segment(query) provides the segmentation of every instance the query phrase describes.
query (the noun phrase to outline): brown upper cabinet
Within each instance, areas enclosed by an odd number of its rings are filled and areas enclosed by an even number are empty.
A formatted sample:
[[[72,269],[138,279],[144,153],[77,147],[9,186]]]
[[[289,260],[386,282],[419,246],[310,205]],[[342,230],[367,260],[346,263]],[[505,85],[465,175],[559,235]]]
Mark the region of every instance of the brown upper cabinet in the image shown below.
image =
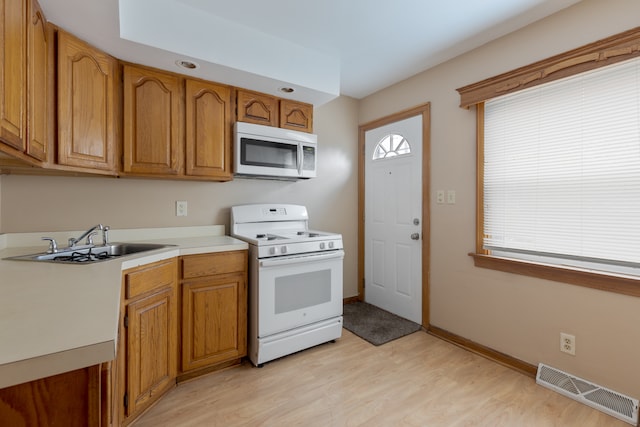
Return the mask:
[[[237,91],[237,119],[238,121],[264,125],[278,127],[278,98],[268,95],[250,91],[239,89]]]
[[[53,83],[52,79],[53,29],[48,25],[40,7],[36,0],[19,1],[11,0],[0,0],[0,20],[2,24],[0,35],[0,150],[19,158],[35,164],[46,161],[53,138]]]
[[[190,176],[212,177],[221,180],[227,180],[232,178],[231,160],[232,130],[231,89],[226,86],[195,80],[186,80],[186,174]]]
[[[124,65],[124,119],[125,125],[123,170],[125,174],[178,178],[204,179],[224,181],[232,179],[231,159],[232,119],[231,90],[228,86],[192,79],[186,79],[179,75],[132,65]]]
[[[181,173],[183,166],[183,148],[184,144],[182,91],[181,80],[178,75],[153,70],[143,67],[124,65],[124,111],[123,172],[134,174],[171,176]]]
[[[239,89],[236,94],[237,112],[237,119],[238,121],[296,130],[311,133],[313,130],[313,105],[305,103],[283,99],[260,93]]]
[[[308,132],[313,132],[313,105],[307,104],[132,64],[120,64],[118,60],[47,22],[37,0],[0,0],[0,152],[11,156],[0,159],[4,167],[19,169],[37,165],[44,174],[52,172],[154,177],[177,179],[228,181],[232,179],[233,125],[235,120]]]
[[[118,113],[118,85],[119,77],[117,60],[60,29],[58,40],[58,164],[70,167],[85,168],[112,174],[117,174],[116,158],[119,130]]]
[[[280,127],[283,128],[311,133],[313,132],[313,105],[300,102],[282,99],[280,102]]]
[[[26,153],[30,156],[42,161],[47,161],[50,150],[55,139],[54,132],[54,75],[52,71],[54,67],[53,47],[54,41],[53,27],[48,24],[42,11],[36,0],[30,0],[29,4],[28,15],[30,17],[28,25],[28,53],[27,58],[28,62],[27,73],[28,77],[27,84],[28,91],[27,136]]]
[[[0,87],[2,91],[0,109],[0,136],[4,143],[20,151],[26,151],[26,121],[25,117],[26,93],[26,40],[27,5],[24,1],[6,0],[0,0],[2,27],[0,34],[1,63],[0,68]]]

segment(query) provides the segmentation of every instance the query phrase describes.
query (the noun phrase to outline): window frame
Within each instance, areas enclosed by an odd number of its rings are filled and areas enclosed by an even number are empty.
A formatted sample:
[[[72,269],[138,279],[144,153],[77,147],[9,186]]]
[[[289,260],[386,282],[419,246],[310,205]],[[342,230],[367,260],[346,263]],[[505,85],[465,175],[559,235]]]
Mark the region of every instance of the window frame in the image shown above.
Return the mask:
[[[374,149],[371,161],[383,161],[392,158],[403,157],[412,155],[411,145],[407,139],[403,135],[396,133],[389,133],[379,140]],[[375,157],[380,147],[383,151],[382,143],[389,138],[390,144],[390,151],[385,151],[385,155],[381,157]],[[391,144],[393,141],[393,137],[397,137],[403,138],[394,150]],[[403,143],[407,145],[408,151],[403,153],[398,153],[398,148],[403,145]],[[392,155],[388,155],[391,153],[396,153]]]
[[[484,216],[484,102],[495,97],[525,89],[534,86],[640,56],[640,26],[630,30],[576,49],[458,89],[461,99],[460,107],[465,108],[476,107],[476,169],[477,173],[476,184],[477,201],[476,206],[476,251],[468,254],[473,257],[475,267],[485,268],[617,293],[633,296],[640,296],[640,277],[594,270],[495,256],[483,248]]]

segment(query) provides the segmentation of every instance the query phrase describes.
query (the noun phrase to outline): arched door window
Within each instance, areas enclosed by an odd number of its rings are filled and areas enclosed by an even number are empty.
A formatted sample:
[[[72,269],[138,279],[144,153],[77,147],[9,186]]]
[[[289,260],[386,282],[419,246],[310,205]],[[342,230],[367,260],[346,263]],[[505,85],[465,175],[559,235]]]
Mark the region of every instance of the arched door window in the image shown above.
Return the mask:
[[[372,160],[378,160],[398,156],[407,155],[411,153],[411,148],[409,143],[402,135],[396,134],[389,134],[382,138],[375,148]]]

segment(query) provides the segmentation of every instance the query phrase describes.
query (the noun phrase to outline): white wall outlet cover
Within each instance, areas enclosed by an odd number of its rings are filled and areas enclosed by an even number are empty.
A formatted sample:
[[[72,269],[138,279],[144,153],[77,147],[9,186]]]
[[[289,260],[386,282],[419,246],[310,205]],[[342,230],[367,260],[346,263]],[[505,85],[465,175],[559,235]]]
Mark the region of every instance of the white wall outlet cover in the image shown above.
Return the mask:
[[[187,216],[187,214],[188,206],[187,201],[176,201],[176,211],[175,215],[178,216]]]
[[[569,334],[565,333],[560,333],[560,350],[565,353],[575,356],[576,346],[576,339],[574,335]]]

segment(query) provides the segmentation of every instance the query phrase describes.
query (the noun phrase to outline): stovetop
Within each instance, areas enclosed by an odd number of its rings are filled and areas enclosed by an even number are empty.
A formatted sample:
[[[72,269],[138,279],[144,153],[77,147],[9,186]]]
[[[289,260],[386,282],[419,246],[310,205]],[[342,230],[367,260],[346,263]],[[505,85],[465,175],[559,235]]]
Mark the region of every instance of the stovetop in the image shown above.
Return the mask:
[[[248,239],[253,239],[257,245],[279,241],[286,240],[290,242],[309,241],[316,238],[335,238],[337,235],[333,233],[329,233],[325,232],[304,230],[305,231],[293,230],[288,231],[286,230],[279,230],[274,233],[267,232],[261,233],[256,233],[253,235],[248,235],[242,236]]]
[[[301,254],[342,249],[342,238],[340,234],[308,229],[308,216],[306,207],[297,205],[273,205],[257,204],[231,207],[231,235],[245,241],[258,248],[259,258],[266,257]]]
[[[251,236],[235,235],[233,236],[247,242],[256,248],[260,258],[275,256],[291,255],[336,250],[343,249],[342,236],[339,234],[316,231],[306,231],[302,232],[294,230],[290,231],[283,230],[279,230],[277,234],[273,233],[257,233]]]

